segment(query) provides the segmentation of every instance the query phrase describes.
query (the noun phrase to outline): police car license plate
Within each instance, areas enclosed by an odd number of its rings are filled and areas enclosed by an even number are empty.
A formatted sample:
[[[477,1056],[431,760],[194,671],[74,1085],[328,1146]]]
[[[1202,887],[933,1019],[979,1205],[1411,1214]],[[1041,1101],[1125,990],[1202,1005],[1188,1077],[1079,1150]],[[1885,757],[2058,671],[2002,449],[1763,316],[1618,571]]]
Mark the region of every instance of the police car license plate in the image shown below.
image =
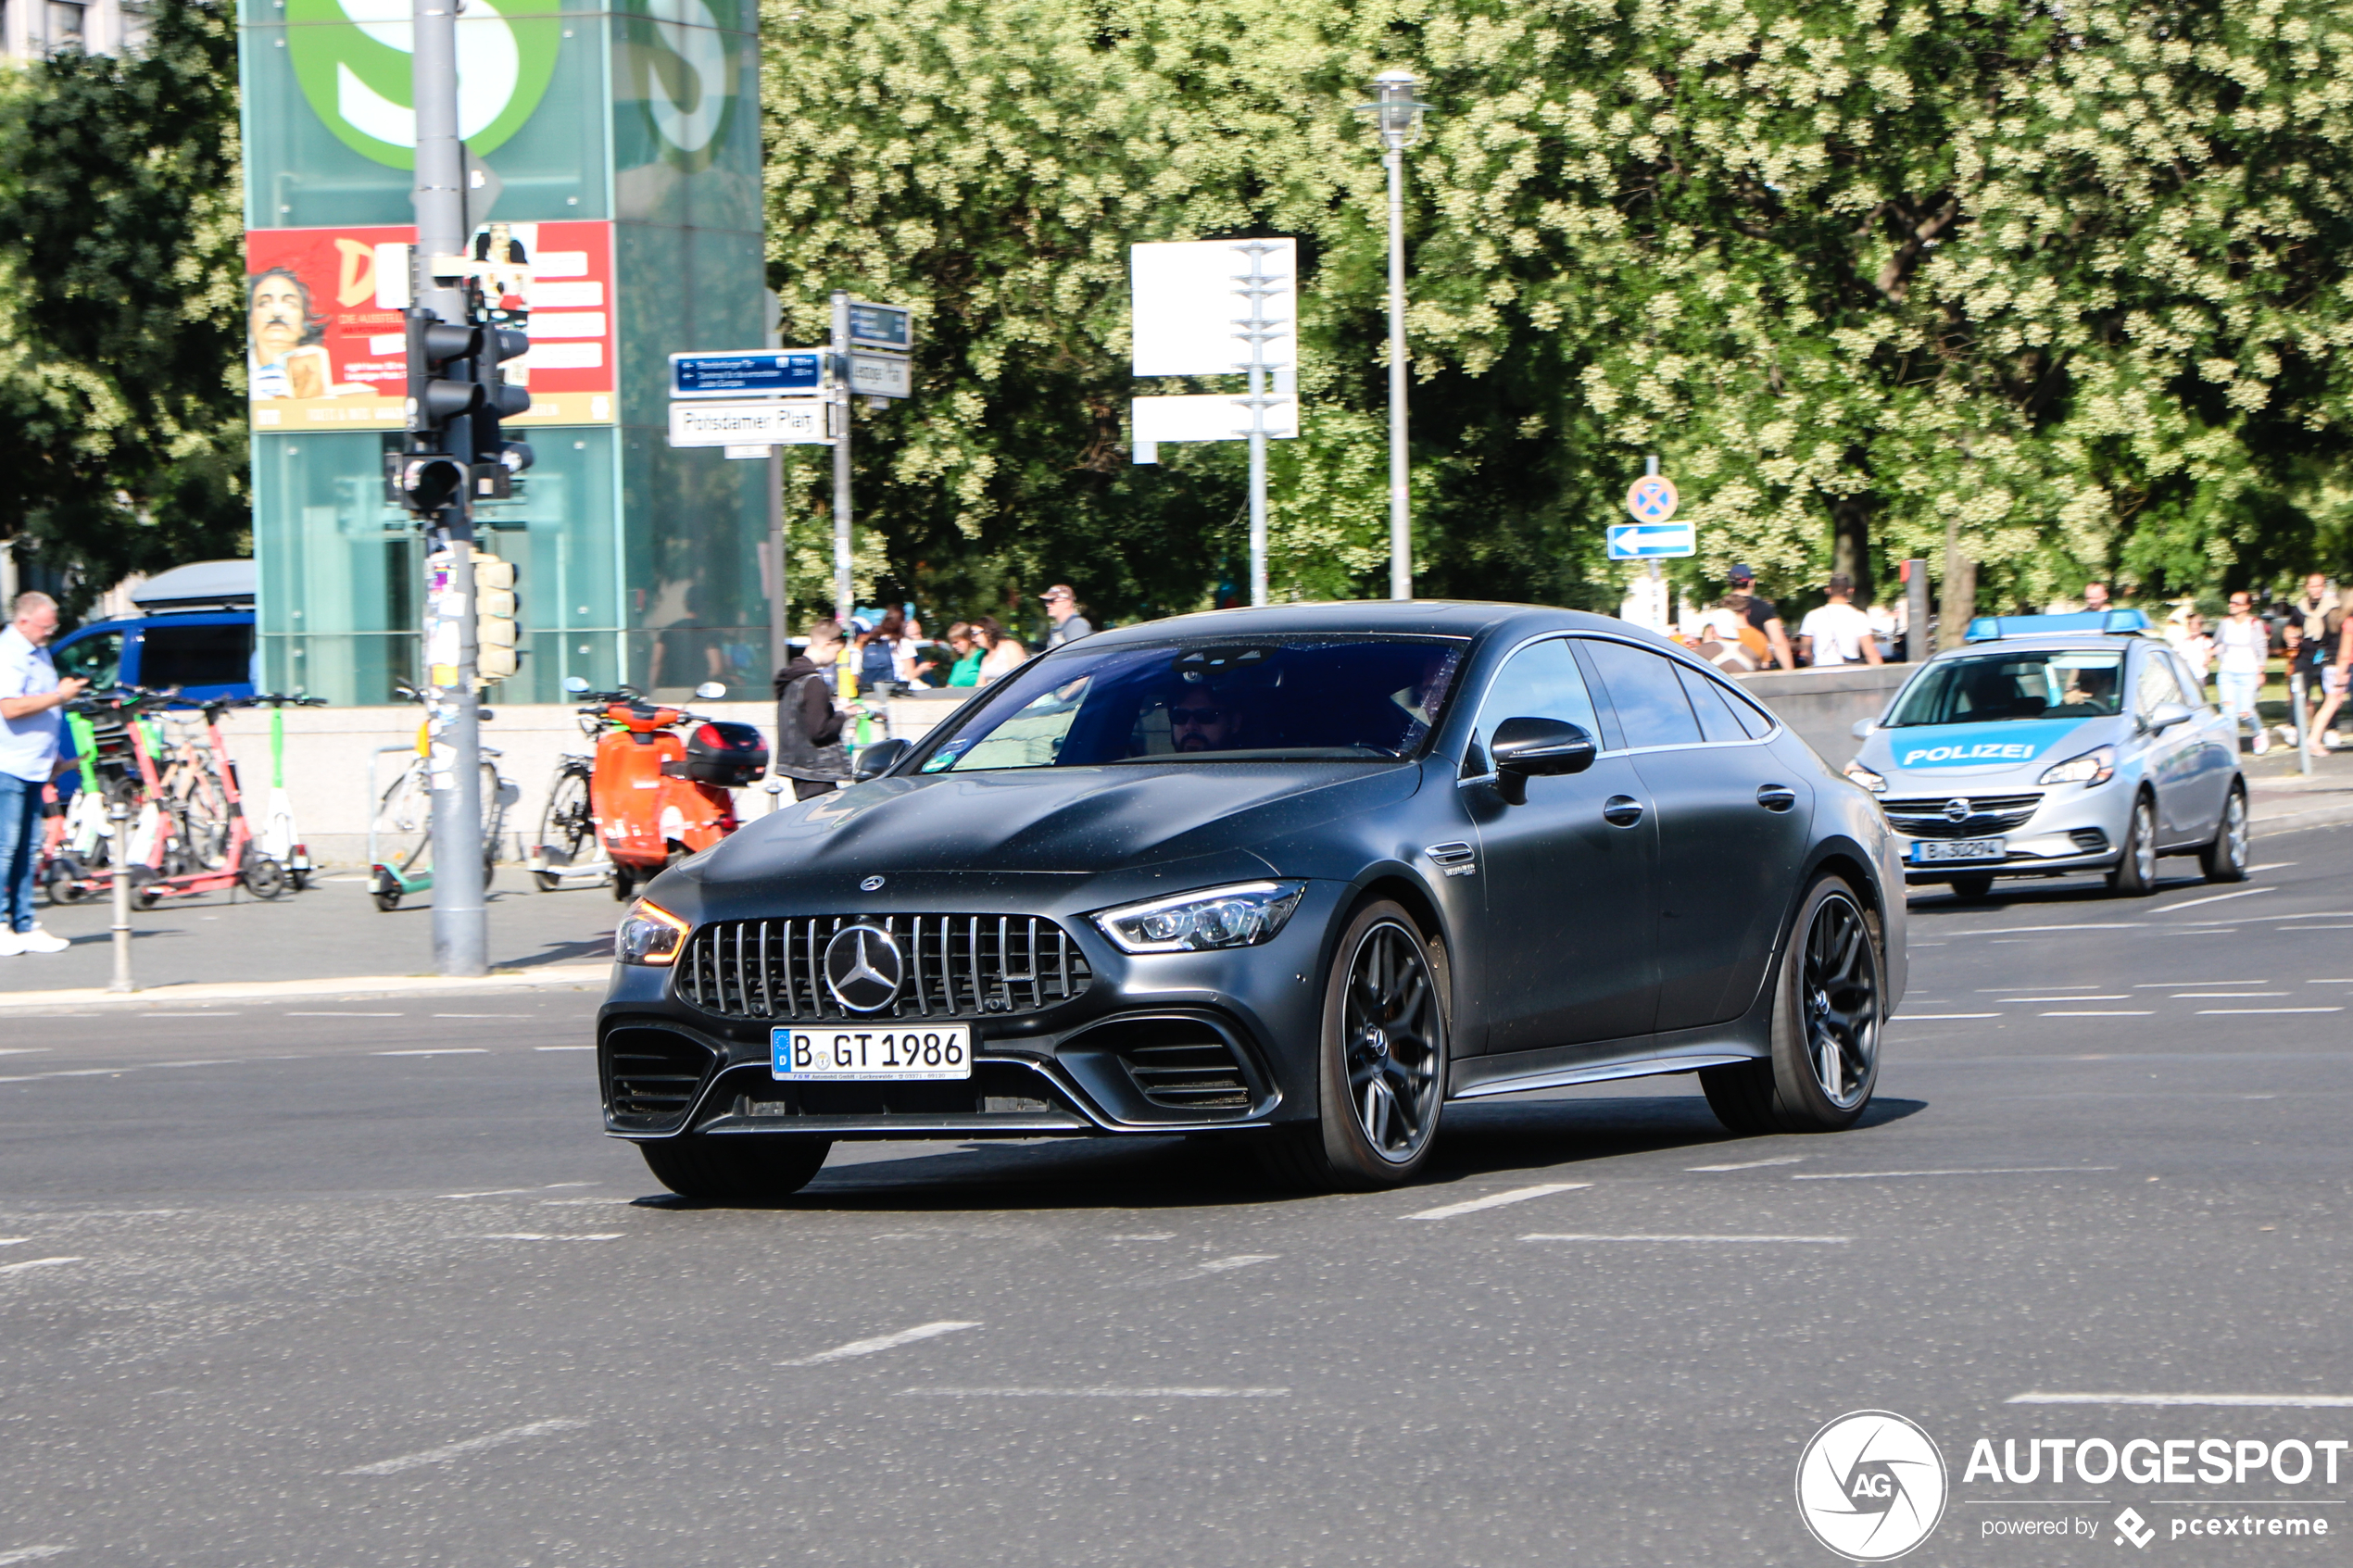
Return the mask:
[[[969,1025],[938,1025],[923,1028],[776,1028],[772,1031],[772,1077],[786,1081],[836,1081],[968,1080],[972,1073],[972,1044]]]
[[[1959,840],[1920,840],[1910,845],[1911,859],[1914,864],[2002,859],[2007,856],[2007,842],[2004,836]]]

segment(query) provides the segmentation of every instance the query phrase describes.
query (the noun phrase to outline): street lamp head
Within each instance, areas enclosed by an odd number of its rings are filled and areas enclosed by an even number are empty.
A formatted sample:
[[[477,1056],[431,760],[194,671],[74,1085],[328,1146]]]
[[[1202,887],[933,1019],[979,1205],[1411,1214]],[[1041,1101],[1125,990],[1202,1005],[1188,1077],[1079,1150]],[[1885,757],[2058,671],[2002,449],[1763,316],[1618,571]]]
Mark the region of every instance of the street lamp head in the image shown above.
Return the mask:
[[[1424,113],[1433,107],[1414,97],[1418,80],[1410,70],[1393,69],[1378,73],[1372,82],[1376,101],[1357,106],[1358,111],[1370,113],[1385,144],[1390,152],[1401,151],[1417,140]]]

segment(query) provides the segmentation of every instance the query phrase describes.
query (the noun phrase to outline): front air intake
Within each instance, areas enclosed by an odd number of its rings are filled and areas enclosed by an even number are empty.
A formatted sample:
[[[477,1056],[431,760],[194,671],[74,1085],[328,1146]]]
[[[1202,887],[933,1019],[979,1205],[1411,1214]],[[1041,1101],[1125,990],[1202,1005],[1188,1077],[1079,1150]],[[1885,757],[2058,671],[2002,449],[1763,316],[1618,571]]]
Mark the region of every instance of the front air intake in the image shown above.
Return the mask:
[[[670,1131],[685,1121],[702,1085],[717,1063],[716,1053],[691,1037],[669,1029],[624,1025],[610,1031],[600,1042],[598,1053],[607,1109],[615,1123],[632,1131]]]
[[[1157,1106],[1205,1114],[1246,1111],[1253,1098],[1239,1062],[1227,1039],[1204,1022],[1179,1019],[1140,1021],[1115,1026],[1108,1032],[1114,1049],[1144,1098]]]

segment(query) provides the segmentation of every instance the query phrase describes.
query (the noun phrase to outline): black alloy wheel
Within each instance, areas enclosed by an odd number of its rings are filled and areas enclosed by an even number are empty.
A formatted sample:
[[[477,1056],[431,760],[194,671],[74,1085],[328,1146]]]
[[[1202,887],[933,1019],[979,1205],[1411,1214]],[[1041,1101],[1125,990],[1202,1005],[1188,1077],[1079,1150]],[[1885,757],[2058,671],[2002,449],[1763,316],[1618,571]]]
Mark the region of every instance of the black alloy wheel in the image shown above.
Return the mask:
[[[638,1145],[652,1174],[673,1193],[695,1201],[724,1206],[758,1207],[779,1203],[805,1186],[818,1173],[830,1151],[832,1139],[804,1135],[689,1135]]]
[[[2117,866],[2107,874],[2107,884],[2111,892],[2130,897],[2144,897],[2156,892],[2158,852],[2154,801],[2145,794],[2134,801],[2127,830],[2126,840]]]
[[[1267,1149],[1270,1171],[1286,1181],[1319,1189],[1375,1190],[1409,1182],[1426,1161],[1441,1120],[1449,1056],[1443,952],[1428,945],[1408,912],[1397,904],[1379,901],[1359,911],[1342,935],[1327,982],[1319,1076],[1322,1117],[1317,1123],[1283,1129]]]
[[[1744,1135],[1839,1131],[1860,1120],[1875,1087],[1884,1012],[1884,972],[1880,923],[1842,878],[1826,875],[1810,887],[1792,930],[1796,936],[1777,967],[1770,1058],[1701,1072],[1702,1085],[1712,1109],[1730,1130]]]
[[[2213,883],[2233,883],[2246,880],[2251,855],[2251,832],[2245,787],[2233,784],[2214,840],[2200,850],[2200,866],[2207,881]]]

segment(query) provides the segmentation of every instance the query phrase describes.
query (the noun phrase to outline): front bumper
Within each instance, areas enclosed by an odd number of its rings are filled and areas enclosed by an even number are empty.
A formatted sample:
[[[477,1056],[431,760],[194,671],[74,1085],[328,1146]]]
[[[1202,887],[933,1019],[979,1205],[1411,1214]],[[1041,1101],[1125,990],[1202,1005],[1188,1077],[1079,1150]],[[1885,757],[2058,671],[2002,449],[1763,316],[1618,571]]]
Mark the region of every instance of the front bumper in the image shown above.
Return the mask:
[[[1909,835],[1893,822],[1907,884],[1944,883],[1959,874],[2053,875],[2108,871],[2120,862],[2134,793],[2120,774],[2095,786],[2065,785],[2048,787],[2025,821],[2010,827],[1988,826],[1982,834],[1957,827],[1950,837],[1931,838]],[[1958,861],[1919,861],[1915,846],[1950,841],[1965,833],[1969,836],[2003,837],[2007,852],[2002,858]]]
[[[793,1020],[724,1016],[687,1000],[668,969],[620,966],[598,1022],[598,1057],[608,1135],[638,1142],[694,1134],[784,1134],[861,1138],[1013,1137],[1114,1134],[1163,1135],[1259,1127],[1312,1111],[1326,940],[1346,889],[1339,884],[1311,883],[1301,906],[1276,939],[1253,947],[1195,953],[1127,956],[1110,945],[1084,919],[1058,910],[1054,917],[1083,950],[1093,978],[1079,996],[1032,1013],[934,1019],[970,1025],[975,1044],[971,1081],[808,1085],[776,1080],[770,1070],[771,1031]]]

